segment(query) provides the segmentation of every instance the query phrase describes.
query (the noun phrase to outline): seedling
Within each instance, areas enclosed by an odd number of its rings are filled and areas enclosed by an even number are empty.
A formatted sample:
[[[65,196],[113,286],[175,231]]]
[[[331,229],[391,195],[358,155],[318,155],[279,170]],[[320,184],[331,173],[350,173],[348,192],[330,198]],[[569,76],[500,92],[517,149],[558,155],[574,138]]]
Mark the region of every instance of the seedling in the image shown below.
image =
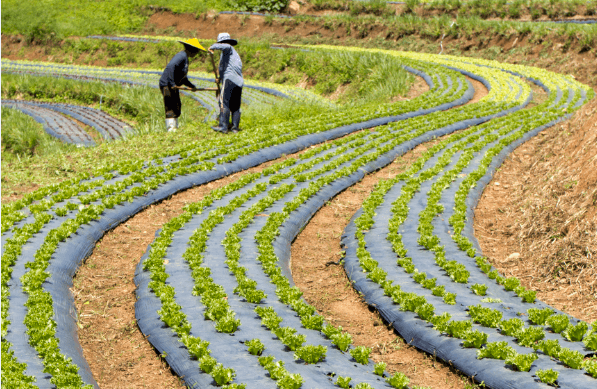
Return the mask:
[[[375,364],[374,369],[374,374],[381,376],[384,374],[387,364],[383,362],[378,362],[380,363]]]
[[[310,364],[314,364],[324,359],[326,355],[327,351],[327,347],[322,345],[315,346],[313,345],[308,345],[299,348],[295,351],[294,358],[297,359],[302,359],[305,363]]]
[[[398,389],[402,389],[406,388],[410,381],[406,376],[405,374],[398,372],[396,372],[393,376],[386,378],[386,382],[392,386],[394,388]]]
[[[350,387],[350,385],[351,377],[344,377],[338,376],[336,383],[338,386],[344,389],[349,389]]]
[[[471,288],[475,294],[476,294],[480,296],[485,296],[486,294],[487,286],[484,284],[480,284],[476,283],[471,286]]]
[[[554,312],[551,308],[547,307],[543,309],[533,308],[528,309],[527,313],[528,313],[529,320],[535,324],[540,325],[545,325],[547,320],[550,316],[554,314]]]
[[[558,378],[559,374],[560,373],[551,369],[547,369],[549,370],[537,370],[536,374],[542,382],[549,384],[555,384],[555,383]]]
[[[530,369],[532,364],[538,357],[535,353],[523,354],[519,354],[515,352],[508,356],[505,361],[506,364],[510,364],[516,367],[519,371],[523,371],[528,372]]]
[[[350,351],[351,356],[355,359],[355,361],[361,364],[365,365],[369,363],[368,359],[371,352],[371,349],[367,347],[363,346],[360,346],[356,347]]]
[[[253,355],[261,355],[261,354],[265,348],[264,344],[257,338],[252,339],[252,340],[245,342],[245,345],[248,346],[248,351]]]

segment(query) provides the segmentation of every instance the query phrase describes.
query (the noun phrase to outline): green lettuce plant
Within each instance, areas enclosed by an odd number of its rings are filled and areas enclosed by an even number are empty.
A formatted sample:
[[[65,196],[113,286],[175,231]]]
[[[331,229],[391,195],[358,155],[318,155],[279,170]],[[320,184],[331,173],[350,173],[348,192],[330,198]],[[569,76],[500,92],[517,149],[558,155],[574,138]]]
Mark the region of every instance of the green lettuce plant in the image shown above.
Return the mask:
[[[358,346],[350,350],[351,357],[352,356],[355,360],[355,361],[361,364],[365,365],[369,363],[369,359],[368,359],[371,352],[371,349],[367,347],[363,346]]]
[[[316,346],[312,345],[308,345],[297,348],[294,354],[294,359],[302,359],[305,363],[310,364],[314,364],[321,361],[325,358],[327,351],[327,347],[322,345],[318,345]]]
[[[555,384],[555,383],[558,378],[559,374],[560,373],[551,369],[547,369],[549,370],[537,370],[536,374],[542,382],[549,384]]]
[[[386,378],[386,382],[392,386],[393,388],[400,389],[406,389],[410,381],[406,376],[405,374],[398,372],[395,373],[395,374],[390,377]]]

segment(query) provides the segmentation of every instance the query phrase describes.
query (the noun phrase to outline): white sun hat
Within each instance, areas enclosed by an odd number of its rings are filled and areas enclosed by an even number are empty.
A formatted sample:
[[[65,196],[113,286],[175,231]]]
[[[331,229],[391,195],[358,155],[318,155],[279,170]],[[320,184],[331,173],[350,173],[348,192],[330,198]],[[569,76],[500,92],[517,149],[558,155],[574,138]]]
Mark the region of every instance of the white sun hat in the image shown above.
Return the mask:
[[[229,44],[233,46],[237,45],[237,40],[233,39],[230,38],[230,34],[228,33],[219,33],[217,39],[217,43],[225,43]]]

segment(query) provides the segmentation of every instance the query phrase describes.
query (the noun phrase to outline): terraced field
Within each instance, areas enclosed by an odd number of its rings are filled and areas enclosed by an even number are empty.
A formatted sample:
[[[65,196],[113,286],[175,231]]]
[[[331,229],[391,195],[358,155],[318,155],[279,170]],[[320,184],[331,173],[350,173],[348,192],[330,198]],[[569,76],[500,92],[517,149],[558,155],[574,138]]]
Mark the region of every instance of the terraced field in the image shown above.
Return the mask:
[[[214,189],[197,202],[189,203],[160,229],[137,265],[135,316],[139,330],[188,387],[354,388],[409,387],[408,375],[386,372],[386,363],[370,361],[371,348],[353,345],[353,336],[341,327],[335,327],[302,298],[303,292],[293,283],[290,246],[317,211],[347,189],[421,144],[434,141],[405,171],[392,178],[380,180],[343,232],[343,267],[355,290],[411,345],[453,365],[464,374],[492,388],[544,388],[554,383],[567,388],[597,387],[597,360],[590,358],[597,350],[597,324],[579,320],[536,299],[536,292],[522,286],[519,278],[503,276],[486,260],[473,233],[474,210],[483,191],[507,156],[517,147],[540,132],[568,119],[595,96],[593,89],[568,76],[538,68],[467,57],[324,45],[286,46],[312,52],[383,56],[426,83],[428,90],[413,99],[377,104],[338,106],[304,89],[248,81],[244,103],[258,107],[315,100],[330,111],[246,129],[238,134],[169,146],[147,159],[118,160],[58,184],[44,186],[2,206],[2,384],[14,388],[99,387],[76,336],[80,323],[72,292],[74,275],[105,234],[143,210],[177,193],[225,177],[234,177],[227,185]],[[144,86],[157,84],[159,71],[3,60],[2,72],[28,77],[46,76]],[[2,105],[45,117],[58,110],[92,126],[101,120],[121,123],[100,111],[85,107],[3,100]],[[211,94],[199,93],[190,96],[208,111],[206,121],[215,114],[216,102]],[[190,79],[200,87],[214,81],[206,73],[194,73]],[[489,93],[477,100],[474,85],[482,84]],[[244,171],[274,161],[259,172]],[[123,133],[105,131],[107,137],[119,138]],[[83,135],[80,142],[92,145]]]

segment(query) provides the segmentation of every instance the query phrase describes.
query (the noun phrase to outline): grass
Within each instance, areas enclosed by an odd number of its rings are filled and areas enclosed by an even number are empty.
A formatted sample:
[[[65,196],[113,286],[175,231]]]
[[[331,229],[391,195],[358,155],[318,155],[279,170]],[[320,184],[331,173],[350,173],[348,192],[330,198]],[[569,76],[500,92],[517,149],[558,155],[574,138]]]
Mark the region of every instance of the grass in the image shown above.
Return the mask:
[[[84,36],[92,34],[104,34],[134,32],[142,28],[151,14],[163,10],[169,10],[175,13],[187,13],[200,14],[211,9],[222,10],[234,7],[235,2],[231,0],[182,0],[175,2],[163,0],[114,0],[92,1],[66,0],[31,0],[26,2],[15,0],[4,0],[2,4],[2,34],[23,34],[29,41],[51,41],[74,35],[79,36]]]
[[[67,103],[99,107],[99,98],[103,95],[102,110],[132,124],[137,131],[137,135],[121,140],[106,142],[91,148],[79,148],[56,143],[39,132],[40,128],[27,117],[2,110],[2,197],[19,195],[32,189],[31,183],[40,186],[55,183],[74,176],[81,172],[91,172],[97,167],[116,159],[129,160],[150,159],[153,154],[183,142],[212,137],[214,133],[203,120],[207,112],[193,100],[183,96],[183,113],[181,117],[181,129],[175,133],[163,133],[164,119],[162,98],[158,90],[147,87],[123,87],[118,84],[76,81],[46,77],[2,75],[2,99],[16,98]],[[40,139],[39,146],[29,147],[35,137],[27,130],[31,125],[35,128]],[[9,148],[5,142],[5,137],[12,140]]]
[[[416,35],[439,38],[444,33],[455,36],[464,34],[468,37],[479,35],[531,35],[533,39],[542,39],[552,31],[557,34],[566,30],[591,37],[583,37],[589,50],[597,32],[597,26],[578,25],[568,26],[539,23],[521,23],[516,21],[518,16],[533,12],[531,16],[535,18],[543,16],[554,19],[561,17],[575,15],[594,17],[597,13],[597,0],[566,0],[555,3],[551,0],[520,0],[513,2],[502,0],[480,0],[463,2],[459,0],[428,1],[418,7],[438,11],[441,17],[420,17],[416,12],[396,16],[394,10],[381,0],[361,1],[331,0],[312,0],[311,4],[317,9],[336,9],[349,12],[345,14],[318,18],[299,16],[284,22],[290,24],[305,20],[322,24],[331,29],[345,28],[366,32],[371,25],[385,25],[397,36]],[[163,0],[130,0],[126,1],[108,0],[100,2],[82,2],[74,0],[35,0],[24,2],[7,0],[2,3],[2,34],[21,34],[30,42],[52,43],[60,41],[65,37],[138,32],[142,31],[149,17],[156,12],[167,10],[177,13],[188,13],[205,16],[208,10],[226,10],[243,8],[237,0],[184,0],[174,3]],[[505,18],[509,16],[515,20],[484,20],[491,17]],[[268,3],[278,2],[273,0]]]
[[[326,54],[306,52],[299,50],[272,50],[267,42],[249,42],[241,40],[237,49],[243,61],[243,73],[246,78],[269,81],[279,84],[295,85],[302,81],[311,87],[318,94],[328,96],[336,92],[340,86],[349,86],[336,96],[339,103],[373,101],[384,102],[406,94],[413,78],[391,59],[383,55],[369,54],[356,54],[351,52]],[[67,38],[61,45],[41,48],[56,62],[91,64],[95,61],[106,61],[108,66],[137,67],[162,69],[173,55],[180,51],[182,45],[171,42],[156,43],[134,42],[124,42],[108,40]],[[203,55],[190,62],[190,71],[212,72],[212,66],[207,56]],[[4,51],[4,55],[15,54],[8,51]]]
[[[132,124],[143,136],[126,141],[107,142],[91,150],[59,151],[56,158],[48,158],[42,146],[34,146],[29,153],[15,152],[3,149],[2,156],[3,179],[2,197],[22,192],[21,188],[27,182],[35,182],[41,185],[62,180],[81,171],[90,171],[95,164],[113,158],[150,158],[154,152],[175,143],[177,139],[181,142],[214,135],[206,124],[201,122],[205,114],[203,110],[188,110],[183,108],[182,130],[175,135],[161,133],[163,122],[163,109],[160,94],[149,88],[113,88],[106,84],[100,84],[97,91],[91,93],[86,86],[95,83],[76,83],[53,80],[54,86],[48,87],[49,81],[39,80],[34,82],[10,78],[15,76],[3,75],[2,80],[2,98],[34,98],[40,100],[70,102],[97,107],[100,95],[104,96],[104,110]],[[372,55],[358,57],[340,53],[331,54],[327,57],[297,50],[268,50],[268,42],[305,43],[325,43],[326,39],[319,37],[297,37],[263,36],[260,42],[242,41],[238,48],[244,62],[247,77],[294,85],[302,81],[319,93],[329,96],[340,89],[342,94],[335,93],[339,102],[361,104],[403,94],[410,84],[408,77],[396,71],[394,65]],[[507,21],[497,22],[485,21],[479,18],[458,18],[456,25],[451,25],[452,19],[448,17],[425,19],[412,15],[397,17],[381,17],[341,15],[319,19],[330,29],[339,29],[351,25],[357,30],[374,22],[387,26],[399,39],[360,39],[356,36],[345,39],[343,45],[392,49],[398,48],[427,52],[437,52],[437,44],[434,40],[444,34],[460,39],[479,35],[506,38],[517,36],[528,36],[531,43],[545,41],[558,36],[569,37],[578,36],[585,46],[591,46],[597,35],[597,26],[566,26],[551,24],[532,24]],[[93,59],[102,58],[111,64],[120,66],[162,68],[173,54],[180,50],[179,45],[168,43],[131,43],[69,38],[60,44],[42,46],[46,53],[53,56],[55,62],[74,63],[90,63]],[[243,110],[242,126],[246,128],[255,128],[266,122],[291,120],[314,110],[323,109],[290,104],[284,106],[264,107]],[[3,4],[3,31],[14,27],[10,9],[15,3],[10,0]],[[204,60],[191,61],[191,71],[211,71],[211,64]],[[479,57],[495,57],[498,53],[483,49],[467,54]],[[197,106],[194,101],[184,98],[183,107]],[[455,45],[450,45],[444,52],[452,53],[460,49]],[[21,136],[24,150],[32,142]],[[292,24],[307,17],[301,17],[293,21],[275,21]],[[595,47],[589,49],[597,56]],[[28,31],[23,25],[21,33]],[[121,32],[128,30],[126,26],[121,28]]]
[[[163,106],[162,97],[156,89],[138,86],[130,87],[115,83],[76,81],[66,79],[50,77],[40,77],[25,75],[2,74],[2,99],[20,99],[48,101],[79,104],[99,107],[100,99],[102,100],[102,109],[108,113],[121,117],[142,133],[155,132],[156,126],[152,124],[163,116]]]
[[[76,150],[75,146],[65,144],[46,133],[41,124],[37,122],[29,116],[16,109],[7,108],[3,108],[1,113],[2,133],[1,131],[2,147],[2,162],[20,161],[22,159],[27,159],[35,155],[50,156],[56,153],[66,152],[67,153]]]
[[[82,172],[89,172],[115,160],[149,160],[157,153],[190,142],[221,136],[210,129],[211,124],[204,122],[207,111],[191,98],[182,96],[183,106],[179,130],[175,133],[164,133],[163,99],[157,89],[146,87],[129,87],[113,83],[75,81],[49,77],[4,74],[2,78],[2,99],[16,98],[83,105],[99,108],[99,96],[103,96],[102,109],[114,116],[131,124],[138,133],[126,139],[104,142],[92,148],[80,148],[63,144],[46,134],[41,126],[25,115],[10,109],[2,109],[2,198],[14,198],[39,186],[44,186],[73,177]],[[241,125],[245,130],[297,119],[314,114],[322,113],[332,108],[302,103],[286,102],[272,106],[253,105],[243,108]]]
[[[338,88],[343,87],[342,93],[338,93],[337,99],[339,103],[361,104],[373,101],[386,102],[398,96],[404,96],[415,78],[404,70],[397,61],[385,55],[370,53],[336,52],[332,53],[314,53],[297,50],[265,50],[265,46],[258,50],[249,48],[239,48],[239,52],[243,58],[243,66],[248,68],[246,72],[253,78],[272,81],[278,83],[289,83],[295,85],[302,80],[307,81],[316,93],[325,96],[329,96],[339,92]]]
[[[89,171],[113,159],[150,159],[152,155],[178,143],[216,136],[203,120],[207,112],[193,100],[183,97],[182,129],[174,135],[163,133],[164,121],[162,97],[155,88],[137,86],[131,87],[113,83],[77,81],[51,77],[5,74],[2,78],[2,98],[44,101],[76,104],[98,108],[101,98],[102,110],[130,124],[138,134],[128,139],[103,143],[91,149],[79,149],[58,145],[50,152],[38,147],[35,141],[3,132],[3,144],[5,136],[13,139],[2,152],[2,166],[4,170],[2,190],[2,197],[21,194],[24,181],[45,185],[71,177],[83,171]],[[414,77],[406,72],[394,59],[383,55],[346,52],[323,54],[293,49],[272,51],[267,43],[244,43],[238,47],[244,63],[244,72],[247,77],[294,85],[300,81],[308,80],[314,91],[326,95],[335,94],[338,101],[345,104],[347,110],[351,106],[387,102],[408,92]],[[51,52],[55,62],[86,62],[84,58],[107,56],[115,62],[138,68],[141,61],[148,67],[156,68],[164,58],[168,58],[180,49],[179,45],[168,43],[117,42],[88,39],[67,39],[62,45],[52,47]],[[247,130],[323,113],[335,108],[289,101],[272,106],[256,105],[243,108],[241,126]],[[212,65],[205,58],[191,62],[191,71],[209,71]],[[30,151],[23,154],[19,147]]]

